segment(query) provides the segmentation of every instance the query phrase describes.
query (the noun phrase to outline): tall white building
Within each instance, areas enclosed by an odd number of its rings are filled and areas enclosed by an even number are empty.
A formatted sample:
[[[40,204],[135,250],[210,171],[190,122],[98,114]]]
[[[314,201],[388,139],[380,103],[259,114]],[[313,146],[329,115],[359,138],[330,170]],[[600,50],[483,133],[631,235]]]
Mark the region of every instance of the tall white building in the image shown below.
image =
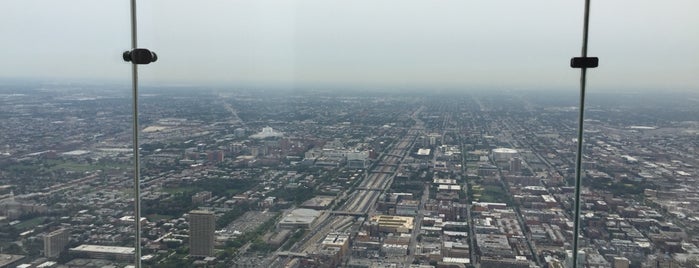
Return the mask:
[[[44,236],[44,255],[50,258],[59,256],[61,252],[65,249],[69,242],[70,232],[66,229],[61,228],[55,231],[51,232]]]

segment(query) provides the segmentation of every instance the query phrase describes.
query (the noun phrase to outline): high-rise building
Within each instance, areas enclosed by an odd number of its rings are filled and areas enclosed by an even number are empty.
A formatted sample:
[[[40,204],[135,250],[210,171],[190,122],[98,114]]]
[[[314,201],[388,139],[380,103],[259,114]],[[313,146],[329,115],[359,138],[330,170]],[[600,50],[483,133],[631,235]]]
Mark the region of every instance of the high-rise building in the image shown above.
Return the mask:
[[[521,172],[522,166],[522,160],[518,157],[514,157],[510,159],[509,164],[509,168],[510,172],[514,173],[518,173]]]
[[[432,133],[428,135],[428,139],[430,147],[431,146],[436,146],[439,138],[442,136],[437,133]]]
[[[59,256],[61,252],[65,249],[69,242],[70,232],[66,229],[62,228],[49,233],[44,236],[44,255],[47,257],[55,257]]]
[[[189,218],[190,238],[189,236],[190,252],[190,256],[213,256],[214,252],[214,236],[216,220],[213,212],[198,210],[189,211]]]

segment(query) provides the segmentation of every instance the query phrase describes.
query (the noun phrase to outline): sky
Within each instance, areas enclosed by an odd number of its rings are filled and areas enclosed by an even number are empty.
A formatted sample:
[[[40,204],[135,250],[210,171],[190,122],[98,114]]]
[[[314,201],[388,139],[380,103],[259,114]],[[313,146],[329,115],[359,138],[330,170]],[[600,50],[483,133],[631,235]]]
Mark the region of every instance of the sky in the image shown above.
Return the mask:
[[[569,68],[569,59],[581,54],[583,0],[492,0],[488,1],[460,0],[209,0],[205,1],[163,0],[138,1],[138,46],[148,48],[159,54],[158,62],[138,68],[143,83],[164,84],[221,84],[301,86],[308,85],[346,85],[392,87],[445,87],[468,88],[487,86],[511,89],[573,87],[578,85],[579,71]],[[32,78],[78,82],[88,80],[130,82],[130,66],[121,60],[121,53],[130,47],[129,1],[123,0],[3,0],[0,4],[0,57],[0,78]],[[699,12],[699,0],[606,0],[592,1],[589,55],[600,57],[600,67],[589,72],[589,87],[661,90],[699,90]]]

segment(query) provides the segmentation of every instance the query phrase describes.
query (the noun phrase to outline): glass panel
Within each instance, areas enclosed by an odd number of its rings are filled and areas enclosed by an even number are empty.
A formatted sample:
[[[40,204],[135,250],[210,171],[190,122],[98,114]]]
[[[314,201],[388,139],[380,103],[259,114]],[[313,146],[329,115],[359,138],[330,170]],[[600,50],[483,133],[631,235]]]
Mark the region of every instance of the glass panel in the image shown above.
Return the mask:
[[[121,55],[129,45],[128,3],[124,1],[73,1],[67,2],[28,0],[6,0],[0,6],[0,49],[3,63],[0,67],[0,187],[0,262],[2,266],[13,267],[24,264],[36,267],[51,261],[72,266],[122,266],[132,263],[134,236],[130,190],[132,157],[131,153],[130,72]],[[98,246],[104,246],[108,253],[100,253]]]
[[[302,113],[292,104],[304,100],[298,96],[274,91],[293,85],[296,70],[294,66],[295,2],[245,1],[216,1],[203,4],[187,1],[145,1],[139,5],[139,44],[156,52],[160,56],[157,63],[139,68],[141,85],[141,114],[143,159],[143,215],[156,225],[145,227],[144,231],[149,241],[142,255],[148,258],[143,264],[176,267],[189,267],[196,263],[206,262],[224,267],[246,262],[269,263],[274,256],[273,252],[283,246],[291,249],[295,242],[283,243],[287,239],[301,241],[309,231],[292,229],[284,230],[276,227],[283,213],[291,208],[296,208],[319,192],[312,182],[350,173],[336,169],[324,170],[299,164],[306,150],[321,141],[298,136],[295,131],[311,131],[300,125],[294,131],[287,122],[313,119]]]
[[[697,264],[696,193],[697,153],[699,106],[697,102],[699,84],[693,75],[699,71],[699,65],[691,63],[699,60],[699,53],[695,48],[699,42],[696,34],[685,35],[681,32],[692,32],[699,20],[693,13],[699,6],[696,2],[682,1],[676,3],[688,7],[680,9],[647,1],[636,3],[631,11],[625,3],[600,2],[593,2],[590,55],[600,57],[600,68],[590,71],[586,120],[582,223],[587,265],[629,267],[689,267]]]
[[[566,264],[570,257],[572,188],[578,74],[560,64],[578,52],[581,5],[538,1],[503,3],[388,1],[353,1],[352,5],[322,1],[188,3],[183,1],[141,2],[141,45],[161,55],[158,63],[141,68],[144,85],[142,95],[145,264],[155,266],[187,267],[197,262],[226,267],[235,264],[287,266],[461,263],[488,267]],[[112,260],[84,260],[105,257],[79,251],[78,245],[132,246],[133,238],[130,199],[130,130],[128,73],[118,56],[128,45],[128,5],[111,2],[80,2],[79,9],[43,1],[14,1],[1,10],[0,34],[10,37],[0,47],[11,52],[0,72],[2,145],[0,152],[5,235],[0,240],[4,253],[27,256],[14,264],[46,261],[38,256],[63,251],[54,260],[75,265],[126,263],[131,259],[115,253]],[[694,2],[660,6],[634,2],[631,11],[623,1],[593,6],[591,55],[602,58],[602,68],[591,72],[586,144],[582,266],[688,265],[695,261],[695,194],[697,115],[696,101],[697,39],[688,25],[697,25]],[[62,245],[77,249],[68,255]]]
[[[505,4],[452,1],[429,2],[410,1],[354,1],[350,4],[324,1],[218,1],[208,4],[179,1],[148,1],[140,4],[140,44],[159,53],[158,63],[141,68],[144,172],[144,216],[156,224],[143,231],[152,236],[144,255],[152,257],[151,263],[185,266],[203,262],[222,266],[245,264],[274,267],[327,265],[356,266],[394,263],[400,267],[411,264],[457,263],[487,266],[564,264],[566,243],[571,239],[570,197],[565,164],[545,143],[556,143],[570,159],[574,132],[577,74],[564,64],[579,51],[580,7],[568,3],[545,4],[559,12],[540,12],[544,1],[530,5],[513,1]],[[559,131],[563,119],[572,123]]]

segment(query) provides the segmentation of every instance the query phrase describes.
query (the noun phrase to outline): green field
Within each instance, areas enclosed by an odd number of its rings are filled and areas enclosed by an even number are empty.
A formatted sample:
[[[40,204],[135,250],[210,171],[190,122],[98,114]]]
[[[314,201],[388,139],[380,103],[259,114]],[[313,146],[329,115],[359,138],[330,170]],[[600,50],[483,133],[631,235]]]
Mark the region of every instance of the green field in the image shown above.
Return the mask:
[[[473,195],[474,199],[481,202],[509,203],[510,199],[507,193],[501,187],[492,185],[487,185],[483,186],[479,185],[475,185],[472,187]]]
[[[40,217],[36,217],[28,220],[23,221],[15,226],[16,229],[23,231],[31,229],[44,222],[44,220],[48,217],[41,216]]]

